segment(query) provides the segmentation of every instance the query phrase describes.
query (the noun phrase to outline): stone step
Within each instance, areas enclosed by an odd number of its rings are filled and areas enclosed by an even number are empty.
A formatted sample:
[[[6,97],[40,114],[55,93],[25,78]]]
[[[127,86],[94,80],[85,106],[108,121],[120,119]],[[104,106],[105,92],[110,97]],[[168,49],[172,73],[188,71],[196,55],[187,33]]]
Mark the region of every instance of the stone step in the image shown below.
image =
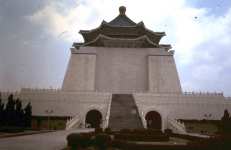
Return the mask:
[[[112,101],[111,105],[109,123],[109,127],[113,130],[118,130],[126,128],[128,129],[143,128],[143,126],[140,117],[138,113],[137,107],[134,100],[133,96],[130,94],[113,94],[112,97]]]

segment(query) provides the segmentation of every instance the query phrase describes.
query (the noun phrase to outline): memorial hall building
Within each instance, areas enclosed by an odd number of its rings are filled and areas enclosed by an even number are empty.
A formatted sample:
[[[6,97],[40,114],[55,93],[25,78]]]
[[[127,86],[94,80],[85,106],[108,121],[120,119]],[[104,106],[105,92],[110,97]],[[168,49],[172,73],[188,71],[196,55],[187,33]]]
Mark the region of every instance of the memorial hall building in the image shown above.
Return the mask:
[[[71,47],[71,54],[61,89],[34,89],[22,88],[17,95],[24,103],[31,102],[33,119],[32,126],[38,126],[39,122],[39,118],[43,121],[49,119],[63,120],[66,129],[108,127],[114,130],[126,129],[149,128],[159,129],[163,130],[168,128],[178,133],[183,133],[187,132],[184,125],[180,120],[220,120],[226,109],[231,113],[231,98],[226,97],[221,93],[183,92],[174,60],[174,53],[170,44],[161,44],[160,41],[166,35],[165,32],[156,32],[150,29],[146,28],[143,22],[136,23],[126,16],[126,9],[123,5],[119,9],[119,15],[110,22],[103,21],[98,27],[91,30],[80,30],[79,34],[83,35],[84,43],[73,43],[73,47]]]

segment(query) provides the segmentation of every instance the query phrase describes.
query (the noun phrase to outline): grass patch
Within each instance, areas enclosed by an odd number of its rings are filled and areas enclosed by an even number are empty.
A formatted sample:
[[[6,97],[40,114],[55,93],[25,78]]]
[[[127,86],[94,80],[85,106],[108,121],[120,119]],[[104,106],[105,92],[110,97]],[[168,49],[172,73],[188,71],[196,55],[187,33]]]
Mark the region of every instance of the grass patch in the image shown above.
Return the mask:
[[[208,135],[212,135],[216,134],[219,130],[219,125],[220,121],[212,120],[181,120],[184,122],[187,132],[192,133],[204,134]]]

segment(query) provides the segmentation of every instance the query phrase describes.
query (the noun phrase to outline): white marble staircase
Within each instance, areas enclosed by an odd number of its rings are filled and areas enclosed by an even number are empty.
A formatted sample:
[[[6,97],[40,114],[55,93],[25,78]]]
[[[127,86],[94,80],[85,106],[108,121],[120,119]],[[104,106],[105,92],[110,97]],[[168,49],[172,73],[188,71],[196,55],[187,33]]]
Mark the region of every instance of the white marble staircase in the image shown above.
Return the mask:
[[[132,94],[113,94],[112,96],[110,113],[108,126],[113,130],[130,129],[136,129],[143,128],[143,125],[140,117],[138,111],[134,98]]]
[[[80,119],[78,115],[75,116],[71,118],[72,119],[67,120],[66,125],[66,130],[75,129],[80,127]]]
[[[181,122],[176,119],[168,119],[168,129],[171,129],[173,133],[184,134],[188,133],[186,132],[186,128],[183,122]]]

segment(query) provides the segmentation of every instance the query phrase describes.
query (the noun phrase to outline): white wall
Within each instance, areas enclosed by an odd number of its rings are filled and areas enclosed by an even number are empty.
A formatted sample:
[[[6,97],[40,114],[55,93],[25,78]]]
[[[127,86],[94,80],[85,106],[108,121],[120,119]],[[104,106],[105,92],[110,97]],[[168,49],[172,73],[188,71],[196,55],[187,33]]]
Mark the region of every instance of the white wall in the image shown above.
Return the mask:
[[[218,120],[222,118],[225,108],[231,113],[231,99],[227,99],[221,94],[208,93],[200,94],[189,94],[167,93],[134,93],[135,101],[138,107],[139,113],[142,119],[144,126],[145,124],[145,115],[150,111],[155,111],[159,112],[162,118],[162,129],[166,129],[167,125],[168,118],[175,119],[195,119],[202,120],[200,119]],[[23,101],[24,106],[27,102],[31,102],[33,109],[33,115],[44,116],[69,116],[73,117],[77,115],[80,116],[81,123],[84,125],[87,112],[93,109],[95,109],[101,112],[103,117],[103,121],[104,127],[108,122],[108,116],[111,99],[111,93],[87,92],[66,92],[59,90],[37,90],[23,89],[20,94],[20,97]],[[46,113],[46,110],[53,110],[53,113],[49,114]],[[212,115],[209,117],[210,113]]]
[[[88,65],[83,65],[85,64],[81,61],[86,59],[80,55],[95,55],[96,57],[95,72],[93,71],[95,78],[95,87],[96,91],[104,92],[119,93],[128,93],[149,91],[150,92],[181,92],[180,84],[172,52],[168,52],[162,48],[116,48],[94,47],[81,47],[80,49],[72,51],[72,56],[67,70],[67,74],[64,81],[63,89],[66,91],[70,90],[74,91],[78,91],[82,89],[88,89],[80,87],[83,83],[75,82],[78,81],[76,76],[78,73],[79,80],[83,81],[84,73],[88,76],[85,71],[81,71],[87,68],[88,66],[88,70],[93,70],[94,66],[95,58],[86,57],[93,60],[88,60]],[[88,85],[93,82],[91,81],[84,81]],[[92,79],[93,75],[88,78]],[[67,82],[71,82],[67,84]],[[80,59],[79,54],[81,57]]]
[[[162,118],[162,121],[163,129],[165,129],[167,125],[167,122],[168,118],[177,119],[193,119],[200,120],[204,119],[215,120],[220,120],[224,113],[225,108],[226,109],[230,112],[231,112],[231,100],[226,100],[226,99],[223,95],[207,94],[193,94],[189,95],[169,93],[156,94],[150,93],[135,93],[134,96],[137,106],[143,122],[144,125],[145,123],[145,115],[150,111],[155,111],[159,112]],[[210,113],[212,115],[209,117]]]
[[[121,49],[122,48],[98,48],[97,51],[96,75],[96,87],[97,91],[106,91],[118,93],[130,93],[133,91],[147,91],[148,89],[148,82],[147,77],[148,77],[147,73],[148,71],[147,64],[147,60],[146,53],[140,49],[125,48]]]
[[[149,76],[149,92],[158,93],[181,93],[181,87],[176,67],[173,56],[171,55],[160,56],[158,55],[151,55],[153,56],[148,56],[148,60]]]
[[[72,54],[70,59],[64,80],[62,88],[62,90],[67,91],[94,91],[95,89],[95,71],[96,55],[90,54]]]
[[[23,105],[29,102],[31,102],[32,106],[32,115],[37,116],[68,116],[73,117],[77,115],[79,116],[81,121],[84,126],[85,122],[85,119],[87,112],[93,109],[95,109],[101,112],[103,119],[103,123],[106,124],[107,122],[108,106],[110,105],[111,95],[110,93],[106,93],[84,92],[65,92],[60,90],[54,91],[56,90],[32,90],[26,89],[28,90],[22,90],[20,97],[23,101]],[[50,111],[52,110],[52,113],[47,114],[47,110]]]

